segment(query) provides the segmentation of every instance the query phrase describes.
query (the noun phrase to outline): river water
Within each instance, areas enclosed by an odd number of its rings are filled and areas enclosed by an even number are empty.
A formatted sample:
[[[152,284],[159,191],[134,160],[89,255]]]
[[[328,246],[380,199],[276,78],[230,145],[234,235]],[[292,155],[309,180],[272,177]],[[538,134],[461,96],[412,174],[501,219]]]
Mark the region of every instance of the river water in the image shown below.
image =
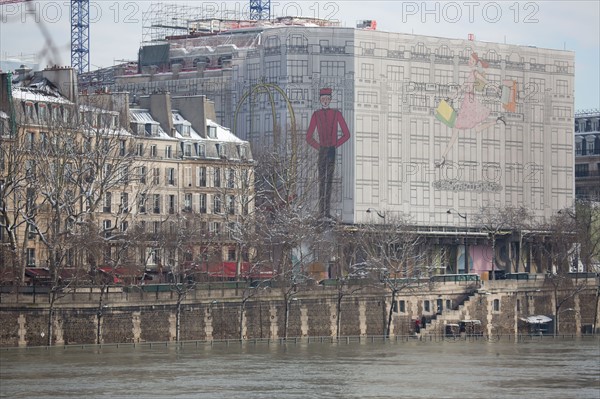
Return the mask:
[[[414,340],[399,342],[369,341],[342,343],[304,342],[282,344],[246,343],[185,344],[181,347],[163,344],[128,346],[38,348],[1,350],[0,355],[0,397],[5,398],[296,398],[592,398],[600,399],[600,340],[588,337],[584,339],[538,339],[515,343],[510,341],[457,341],[423,342]]]

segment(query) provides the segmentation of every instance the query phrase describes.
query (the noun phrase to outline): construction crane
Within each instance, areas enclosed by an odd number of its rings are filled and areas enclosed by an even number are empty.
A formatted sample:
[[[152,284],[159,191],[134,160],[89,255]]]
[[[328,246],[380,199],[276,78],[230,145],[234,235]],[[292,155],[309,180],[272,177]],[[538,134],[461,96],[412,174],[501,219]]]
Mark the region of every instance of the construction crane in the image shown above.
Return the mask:
[[[271,16],[270,13],[270,0],[250,0],[250,20],[269,20]]]
[[[89,43],[90,43],[89,28],[89,0],[71,0],[71,6],[70,10],[71,18],[71,66],[79,73],[88,72],[90,64]],[[0,6],[17,3],[30,3],[32,0],[0,0]]]
[[[89,72],[90,62],[90,58],[89,45],[90,41],[89,30],[89,0],[71,0],[71,66],[80,74],[85,72]]]

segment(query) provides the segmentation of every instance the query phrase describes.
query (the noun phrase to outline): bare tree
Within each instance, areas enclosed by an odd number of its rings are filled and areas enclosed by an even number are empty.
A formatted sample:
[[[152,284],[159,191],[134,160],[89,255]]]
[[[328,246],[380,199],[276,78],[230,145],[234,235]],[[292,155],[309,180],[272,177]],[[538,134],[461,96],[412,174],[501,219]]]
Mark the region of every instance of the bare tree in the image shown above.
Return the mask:
[[[567,211],[562,211],[549,221],[536,229],[545,233],[536,235],[535,245],[540,256],[538,260],[546,265],[547,270],[545,282],[551,287],[553,293],[554,331],[555,335],[559,333],[560,314],[563,306],[572,302],[575,296],[588,287],[587,280],[574,278],[571,272],[573,266],[577,261],[576,251],[577,229],[577,221]]]
[[[500,236],[509,237],[516,230],[519,234],[519,252],[522,245],[522,231],[528,224],[531,219],[531,214],[525,207],[516,208],[512,207],[496,208],[487,207],[481,209],[480,213],[476,216],[475,221],[481,228],[489,234],[492,248],[492,279],[495,280],[495,271],[497,270],[496,249],[497,241]]]
[[[395,216],[388,214],[385,220],[385,224],[377,224],[361,226],[358,242],[363,256],[362,269],[371,279],[379,281],[390,292],[390,302],[384,334],[388,338],[391,334],[392,317],[397,295],[402,291],[410,291],[429,283],[429,278],[433,271],[432,266],[423,261],[427,258],[423,249],[424,239],[415,230],[411,223],[405,218],[401,216]]]
[[[311,212],[314,203],[311,197],[311,190],[316,183],[314,168],[307,164],[297,165],[298,160],[307,160],[297,153],[282,151],[254,151],[258,166],[256,172],[256,208],[254,220],[256,232],[256,241],[252,245],[256,250],[257,256],[255,260],[259,263],[272,265],[274,283],[281,292],[284,304],[284,339],[288,334],[290,305],[306,276],[301,263],[293,259],[293,252],[304,246],[312,247],[310,243],[317,239],[321,230],[330,227],[318,221]],[[303,175],[299,175],[299,170],[303,170]]]

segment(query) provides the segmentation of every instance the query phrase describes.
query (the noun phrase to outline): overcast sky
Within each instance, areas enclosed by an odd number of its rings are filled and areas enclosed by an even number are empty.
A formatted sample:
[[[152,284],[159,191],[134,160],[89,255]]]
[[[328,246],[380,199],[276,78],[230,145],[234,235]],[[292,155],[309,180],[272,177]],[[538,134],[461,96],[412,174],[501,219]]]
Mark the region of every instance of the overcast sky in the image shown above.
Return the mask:
[[[354,26],[358,20],[367,19],[377,20],[377,30],[457,38],[466,38],[469,33],[475,34],[476,40],[536,46],[546,48],[573,50],[576,54],[576,69],[575,102],[576,110],[600,108],[600,4],[597,0],[581,1],[439,1],[360,0],[323,1],[271,1],[273,15],[299,15],[338,20],[344,26]],[[69,1],[36,1],[28,7],[35,7],[36,15],[27,13],[25,4],[1,5],[0,42],[0,60],[17,59],[26,60],[34,54],[41,58],[41,67],[51,64],[70,65],[70,29]],[[151,5],[150,1],[91,0],[90,52],[92,68],[109,66],[120,60],[135,60],[142,37],[142,22]],[[241,13],[246,18],[250,1],[181,1],[163,2],[191,5],[221,17],[225,11]]]

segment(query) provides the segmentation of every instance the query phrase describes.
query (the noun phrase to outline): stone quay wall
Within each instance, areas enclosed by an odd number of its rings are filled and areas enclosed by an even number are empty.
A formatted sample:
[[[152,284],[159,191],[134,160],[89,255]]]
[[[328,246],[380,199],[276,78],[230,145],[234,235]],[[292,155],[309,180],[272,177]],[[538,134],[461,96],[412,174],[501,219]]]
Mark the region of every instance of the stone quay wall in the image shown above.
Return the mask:
[[[574,291],[565,288],[557,292],[542,279],[531,281],[468,281],[427,284],[415,289],[400,291],[392,308],[390,290],[370,286],[354,291],[355,287],[315,286],[299,287],[289,301],[286,337],[384,336],[386,332],[389,310],[393,309],[390,336],[415,335],[415,319],[424,320],[425,324],[418,335],[444,335],[447,324],[455,324],[463,320],[479,320],[482,333],[486,336],[528,334],[529,327],[521,319],[531,315],[545,315],[554,319],[555,299],[569,298],[559,308],[559,333],[564,334],[590,333],[599,320],[597,279],[590,279],[584,288]],[[150,292],[112,287],[103,295],[100,306],[100,288],[77,288],[56,300],[52,314],[53,345],[98,344],[176,341],[177,337],[177,292],[163,287],[163,291]],[[180,305],[179,341],[197,341],[251,339],[279,339],[285,337],[286,309],[282,288],[231,288],[231,284],[217,289],[200,288],[187,292]],[[4,294],[0,294],[0,347],[44,346],[48,344],[49,294]],[[547,332],[552,332],[554,326],[550,323]]]

